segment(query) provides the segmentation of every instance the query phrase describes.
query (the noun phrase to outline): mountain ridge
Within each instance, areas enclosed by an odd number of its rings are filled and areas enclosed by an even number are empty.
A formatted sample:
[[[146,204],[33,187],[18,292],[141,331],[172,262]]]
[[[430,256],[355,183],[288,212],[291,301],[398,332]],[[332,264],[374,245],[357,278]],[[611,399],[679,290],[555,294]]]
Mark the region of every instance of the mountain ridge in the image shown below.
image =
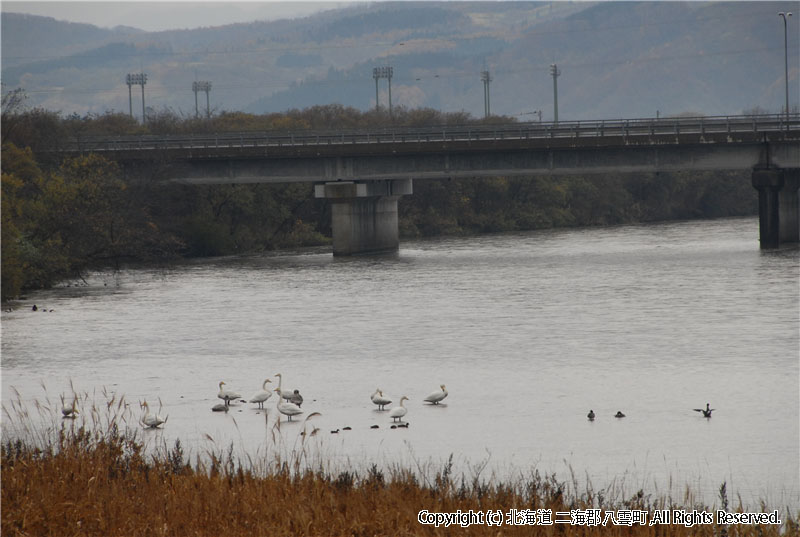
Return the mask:
[[[553,117],[553,80],[548,66],[557,63],[560,120],[665,115],[692,111],[709,115],[736,114],[753,107],[779,113],[783,102],[783,31],[775,14],[797,2],[743,2],[597,2],[593,3],[495,2],[381,2],[335,9],[296,19],[240,23],[206,28],[145,32],[125,28],[105,29],[36,16],[2,12],[2,75],[5,91],[20,86],[29,94],[28,104],[66,113],[128,112],[126,73],[148,72],[147,104],[155,110],[168,109],[183,115],[194,115],[194,96],[190,85],[195,79],[212,81],[210,100],[215,111],[230,110],[264,113],[333,102],[363,110],[375,107],[374,66],[393,65],[392,105],[468,112],[479,118],[484,113],[482,70],[491,71],[491,112],[527,119],[541,109],[544,121]],[[790,85],[793,106],[797,101],[798,71],[797,20],[789,21]],[[388,82],[379,80],[379,105],[388,105]]]

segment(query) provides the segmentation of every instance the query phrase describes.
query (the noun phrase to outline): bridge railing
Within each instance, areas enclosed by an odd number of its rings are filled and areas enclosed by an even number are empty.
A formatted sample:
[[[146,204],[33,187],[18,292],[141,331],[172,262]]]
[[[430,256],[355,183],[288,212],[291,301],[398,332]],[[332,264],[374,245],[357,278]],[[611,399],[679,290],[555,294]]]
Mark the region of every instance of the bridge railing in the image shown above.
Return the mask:
[[[205,134],[119,136],[90,136],[68,141],[65,151],[102,152],[166,149],[191,149],[312,146],[329,145],[476,142],[508,140],[560,138],[638,137],[690,134],[702,134],[796,131],[800,130],[800,114],[794,114],[787,119],[785,115],[733,116],[714,116],[679,118],[614,119],[586,121],[567,121],[556,123],[536,123],[483,124],[464,126],[413,127],[377,129],[368,131],[300,131],[292,133],[268,132],[240,132]]]

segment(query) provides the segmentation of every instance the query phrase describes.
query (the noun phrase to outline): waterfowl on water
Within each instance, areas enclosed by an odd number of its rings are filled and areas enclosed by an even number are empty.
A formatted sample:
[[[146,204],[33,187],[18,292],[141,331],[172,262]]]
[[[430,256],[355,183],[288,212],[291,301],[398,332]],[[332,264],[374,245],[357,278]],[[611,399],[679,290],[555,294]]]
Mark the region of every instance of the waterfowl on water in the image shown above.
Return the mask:
[[[403,402],[410,399],[404,395],[400,400],[399,406],[393,408],[390,412],[390,417],[392,417],[394,421],[398,421],[398,420],[402,421],[402,419],[407,413],[407,409],[404,407]]]
[[[266,384],[272,381],[266,378],[262,384],[262,390],[257,393],[251,398],[250,403],[257,403],[259,407],[263,409],[264,402],[268,400],[272,392],[267,391]]]
[[[590,410],[588,414],[587,413],[587,418],[591,421],[593,421],[594,420],[596,416],[593,410]]]
[[[378,406],[378,410],[385,410],[385,405],[391,404],[392,400],[384,396],[382,391],[378,387],[371,397],[371,401]]]
[[[282,398],[292,403],[292,398],[295,392],[299,395],[299,390],[282,390],[282,374],[278,372],[275,376],[279,378],[278,390],[276,390]]]
[[[712,416],[712,413],[715,409],[710,408],[710,404],[708,402],[707,405],[705,409],[692,409],[695,411],[702,413],[704,417],[709,418]]]
[[[449,395],[444,384],[440,385],[440,390],[435,391],[430,394],[426,397],[424,399],[425,402],[429,402],[435,405],[440,403],[444,399]]]
[[[77,397],[74,397],[72,403],[69,405],[65,404],[64,397],[62,394],[60,397],[62,405],[61,411],[64,418],[75,418],[79,412],[76,408],[77,401]]]
[[[294,416],[304,413],[297,405],[287,402],[283,402],[280,396],[277,401],[277,408],[280,413],[285,415],[288,417],[288,421],[291,421],[292,416]],[[279,388],[277,388],[274,390],[280,394]]]
[[[626,417],[626,415],[620,411],[618,411],[615,415],[614,417],[617,418],[622,418]]]
[[[144,426],[148,428],[155,428],[167,422],[168,417],[162,417],[157,414],[154,415],[150,414],[149,407],[148,403],[145,401],[140,404],[140,407],[144,409],[144,413],[139,422]]]
[[[289,398],[289,402],[298,406],[300,408],[303,402],[303,398],[299,391],[300,390],[295,389]]]
[[[225,384],[224,380],[219,383],[219,387],[218,398],[219,398],[224,400],[226,406],[229,405],[231,400],[241,399],[242,397],[241,395],[235,392],[228,390],[222,389]]]

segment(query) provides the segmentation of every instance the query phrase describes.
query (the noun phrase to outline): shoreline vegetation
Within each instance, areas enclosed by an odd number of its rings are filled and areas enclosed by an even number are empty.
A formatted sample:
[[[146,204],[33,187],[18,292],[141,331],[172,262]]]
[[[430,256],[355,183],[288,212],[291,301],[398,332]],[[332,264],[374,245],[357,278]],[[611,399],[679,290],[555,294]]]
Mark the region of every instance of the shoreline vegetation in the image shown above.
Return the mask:
[[[627,497],[614,490],[584,487],[536,472],[508,481],[481,478],[479,470],[468,476],[453,469],[452,457],[442,464],[417,464],[417,468],[371,466],[362,470],[330,470],[326,463],[309,458],[307,439],[315,434],[312,421],[307,421],[298,443],[288,451],[280,449],[280,435],[274,435],[265,455],[259,457],[235,456],[232,449],[209,452],[192,460],[178,439],[173,446],[148,447],[131,408],[139,406],[105,393],[105,401],[93,403],[88,395],[76,396],[79,418],[60,418],[59,407],[48,400],[34,402],[35,411],[25,407],[20,396],[3,407],[2,474],[2,534],[10,536],[37,535],[128,536],[149,535],[179,536],[258,535],[282,536],[355,535],[415,536],[457,533],[465,535],[599,535],[770,537],[800,535],[799,512],[761,502],[759,512],[780,516],[781,524],[735,524],[708,520],[700,523],[700,514],[725,510],[733,521],[743,509],[740,503],[729,502],[725,483],[720,487],[718,505],[707,506],[696,501],[688,487],[682,499],[654,497],[641,490]],[[586,524],[512,525],[505,516],[513,510],[552,514],[552,520],[565,520],[556,513],[588,513],[594,509],[620,517],[624,513],[646,513],[646,524]],[[429,513],[470,513],[502,512],[504,523],[499,526],[483,522],[464,527],[436,527]],[[659,510],[695,516],[695,523],[651,523]],[[740,515],[744,521],[755,515]]]
[[[361,111],[335,104],[261,115],[225,111],[208,119],[185,118],[168,111],[156,113],[143,126],[125,114],[113,112],[99,115],[61,117],[58,113],[40,109],[26,110],[21,89],[3,95],[2,128],[2,300],[10,300],[26,291],[51,287],[61,281],[80,278],[86,271],[140,264],[163,265],[175,259],[245,254],[330,243],[330,205],[313,197],[312,184],[183,185],[159,182],[159,163],[144,173],[129,177],[115,162],[94,153],[61,160],[48,151],[64,140],[85,136],[260,131],[273,132],[467,124],[516,121],[505,116],[478,120],[463,112],[445,113],[430,109],[397,108],[390,119],[385,111]],[[531,230],[562,227],[581,227],[750,215],[757,214],[757,197],[747,172],[704,172],[553,177],[497,177],[443,181],[415,181],[413,195],[401,198],[398,210],[401,239]]]

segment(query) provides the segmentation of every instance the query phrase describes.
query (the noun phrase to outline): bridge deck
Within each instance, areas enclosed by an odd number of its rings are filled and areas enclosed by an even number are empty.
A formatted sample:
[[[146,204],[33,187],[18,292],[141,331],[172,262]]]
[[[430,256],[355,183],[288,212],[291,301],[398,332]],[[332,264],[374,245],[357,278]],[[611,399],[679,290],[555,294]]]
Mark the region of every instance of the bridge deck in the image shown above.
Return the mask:
[[[763,140],[763,135],[797,137],[800,132],[800,115],[793,115],[788,122],[784,116],[764,116],[738,116],[662,119],[630,119],[549,123],[517,123],[497,125],[448,126],[417,128],[399,128],[367,131],[305,132],[284,133],[274,132],[248,132],[207,134],[86,137],[69,141],[61,150],[71,152],[105,152],[124,153],[126,158],[135,158],[138,152],[167,151],[177,157],[200,158],[205,154],[215,159],[221,155],[286,156],[321,156],[320,152],[331,154],[383,154],[394,151],[440,151],[443,147],[468,149],[499,146],[529,148],[570,147],[603,147],[625,145],[660,145],[664,144],[746,142]]]

